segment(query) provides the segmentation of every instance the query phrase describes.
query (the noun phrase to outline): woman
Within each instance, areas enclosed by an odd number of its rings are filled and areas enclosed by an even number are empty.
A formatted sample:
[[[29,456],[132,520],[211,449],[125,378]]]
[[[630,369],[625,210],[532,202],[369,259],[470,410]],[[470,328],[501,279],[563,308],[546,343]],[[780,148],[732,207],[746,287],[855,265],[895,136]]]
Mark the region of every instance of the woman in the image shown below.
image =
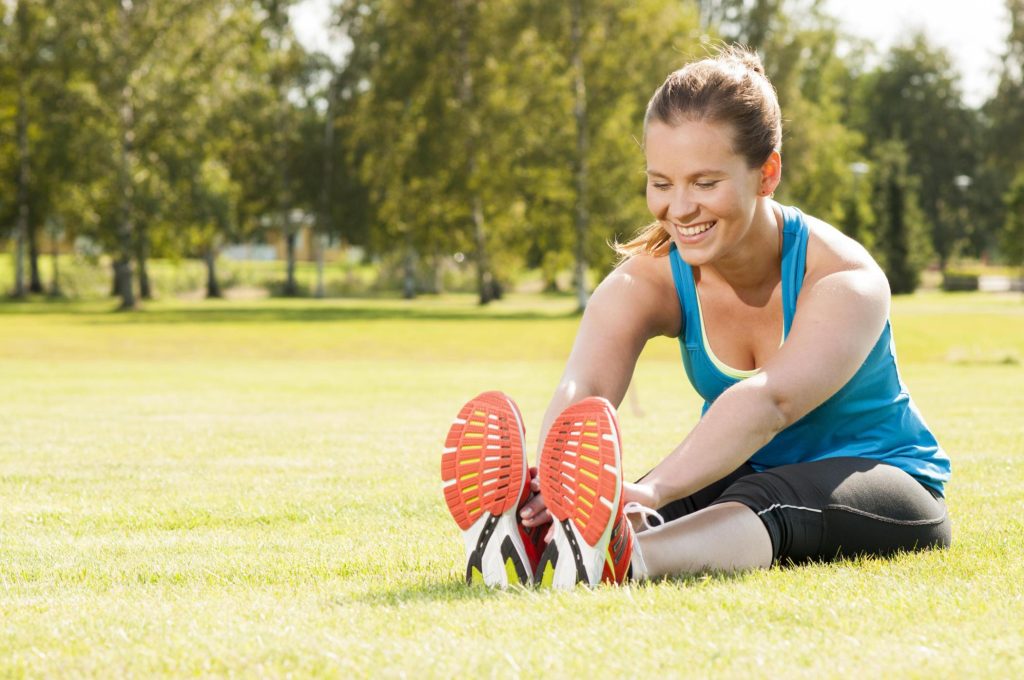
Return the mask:
[[[586,310],[565,373],[543,420],[539,471],[528,473],[522,449],[523,431],[516,406],[502,393],[487,393],[468,403],[449,433],[442,468],[447,503],[465,533],[468,578],[496,585],[535,581],[561,586],[696,572],[766,568],[775,563],[949,546],[951,532],[942,494],[951,466],[900,381],[888,318],[890,294],[884,274],[862,246],[821,221],[771,200],[782,176],[780,113],[775,93],[757,56],[733,47],[672,73],[650,100],[645,120],[648,207],[657,220],[633,240],[617,247],[625,259],[597,288]],[[661,335],[679,338],[686,374],[705,402],[702,418],[680,445],[637,483],[624,483],[615,410],[626,392],[637,359],[647,340]],[[536,531],[553,519],[552,540],[539,558]],[[652,528],[646,518],[655,514],[663,521]]]

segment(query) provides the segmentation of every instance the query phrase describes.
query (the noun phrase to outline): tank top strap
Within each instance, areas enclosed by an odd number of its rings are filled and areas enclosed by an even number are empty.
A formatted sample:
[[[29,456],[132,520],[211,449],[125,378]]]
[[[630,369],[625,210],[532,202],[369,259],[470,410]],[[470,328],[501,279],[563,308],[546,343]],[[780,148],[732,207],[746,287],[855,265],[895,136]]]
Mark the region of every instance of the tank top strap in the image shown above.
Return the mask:
[[[804,214],[797,208],[780,204],[783,219],[781,272],[784,322],[783,337],[788,337],[796,309],[797,301],[806,271],[806,252],[809,232]]]
[[[671,243],[669,256],[674,283],[682,313],[682,325],[679,336],[680,340],[686,339],[691,329],[700,329],[700,323],[698,302],[696,296],[696,291],[691,268],[682,258],[678,251],[676,244]]]
[[[780,204],[783,220],[781,272],[784,322],[783,337],[788,337],[795,313],[797,301],[806,271],[806,252],[809,232],[804,214],[797,208]],[[691,267],[681,258],[676,246],[673,242],[669,255],[674,282],[682,312],[683,321],[680,338],[687,338],[689,333],[700,328],[699,309]]]

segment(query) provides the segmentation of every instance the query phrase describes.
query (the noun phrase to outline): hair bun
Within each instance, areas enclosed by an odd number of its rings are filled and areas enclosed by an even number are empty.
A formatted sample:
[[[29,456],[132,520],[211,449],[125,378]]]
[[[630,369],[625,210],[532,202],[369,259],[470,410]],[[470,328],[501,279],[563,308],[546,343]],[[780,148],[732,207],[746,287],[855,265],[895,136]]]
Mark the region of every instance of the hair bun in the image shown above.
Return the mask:
[[[737,62],[744,67],[761,75],[766,77],[766,72],[762,61],[756,52],[744,46],[738,45],[729,45],[722,48],[717,56],[719,60]]]

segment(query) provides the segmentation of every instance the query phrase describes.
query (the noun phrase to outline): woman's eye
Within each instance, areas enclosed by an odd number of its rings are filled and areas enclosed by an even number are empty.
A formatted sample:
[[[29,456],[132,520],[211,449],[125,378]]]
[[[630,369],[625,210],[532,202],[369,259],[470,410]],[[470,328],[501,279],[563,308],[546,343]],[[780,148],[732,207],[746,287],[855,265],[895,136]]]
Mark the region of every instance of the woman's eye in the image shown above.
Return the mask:
[[[717,185],[718,181],[714,181],[710,182],[698,182],[694,184],[701,189],[709,189],[713,188]]]
[[[668,189],[671,185],[664,183],[653,183],[652,186],[657,189],[660,190],[664,190]]]

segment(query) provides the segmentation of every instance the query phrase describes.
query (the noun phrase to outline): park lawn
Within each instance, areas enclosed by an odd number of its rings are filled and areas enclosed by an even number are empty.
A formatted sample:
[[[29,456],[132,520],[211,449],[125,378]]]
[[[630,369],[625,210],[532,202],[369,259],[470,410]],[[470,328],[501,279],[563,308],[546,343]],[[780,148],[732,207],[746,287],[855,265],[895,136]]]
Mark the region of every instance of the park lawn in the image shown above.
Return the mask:
[[[111,302],[0,304],[0,677],[103,676],[531,676],[814,676],[883,675],[1021,677],[1024,673],[1024,525],[1024,300],[1019,296],[930,294],[896,299],[893,320],[905,381],[954,462],[948,500],[954,523],[954,547],[946,551],[788,568],[731,577],[709,576],[576,592],[492,591],[462,585],[462,545],[440,496],[439,453],[448,424],[464,400],[486,389],[502,388],[520,401],[531,442],[579,323],[569,298],[512,297],[481,311],[470,297],[361,301],[156,302],[137,314],[111,314]],[[685,381],[674,340],[649,346],[621,414],[627,474],[637,477],[669,450],[696,420],[700,404]]]

